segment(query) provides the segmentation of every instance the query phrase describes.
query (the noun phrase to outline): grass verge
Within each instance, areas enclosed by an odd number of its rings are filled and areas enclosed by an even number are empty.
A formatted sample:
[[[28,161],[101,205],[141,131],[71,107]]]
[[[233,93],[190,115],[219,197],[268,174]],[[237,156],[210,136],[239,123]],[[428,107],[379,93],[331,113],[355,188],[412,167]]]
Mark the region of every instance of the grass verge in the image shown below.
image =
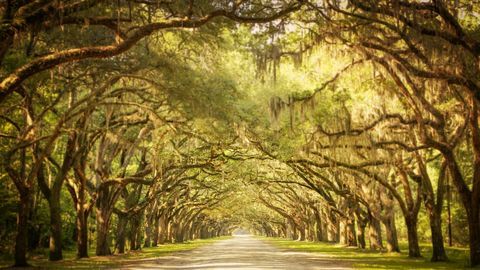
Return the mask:
[[[432,251],[430,246],[426,244],[421,246],[423,258],[412,259],[408,258],[407,254],[403,252],[399,254],[385,253],[375,251],[365,250],[328,243],[309,242],[305,242],[275,238],[268,238],[262,237],[262,239],[280,248],[295,249],[300,251],[320,253],[331,258],[349,262],[355,269],[367,270],[388,269],[394,270],[399,269],[419,269],[423,270],[440,269],[444,270],[459,269],[480,269],[480,268],[469,268],[467,259],[468,257],[468,249],[462,248],[447,248],[447,254],[450,260],[449,262],[438,262],[434,263],[429,261]],[[401,245],[402,250],[406,250],[406,242]]]
[[[48,261],[48,250],[41,250],[29,256],[29,263],[36,268],[45,269],[95,269],[116,268],[123,265],[133,263],[137,261],[144,260],[153,259],[157,257],[165,256],[175,252],[192,250],[205,245],[211,244],[217,241],[230,238],[229,236],[209,239],[202,239],[176,244],[167,244],[154,247],[144,248],[139,251],[131,251],[125,254],[119,254],[108,256],[92,256],[88,258],[78,259],[75,258],[75,250],[64,250],[64,260],[56,262],[52,262]],[[9,260],[0,261],[0,268],[5,268],[12,265],[13,261]],[[89,254],[94,253],[92,249]]]

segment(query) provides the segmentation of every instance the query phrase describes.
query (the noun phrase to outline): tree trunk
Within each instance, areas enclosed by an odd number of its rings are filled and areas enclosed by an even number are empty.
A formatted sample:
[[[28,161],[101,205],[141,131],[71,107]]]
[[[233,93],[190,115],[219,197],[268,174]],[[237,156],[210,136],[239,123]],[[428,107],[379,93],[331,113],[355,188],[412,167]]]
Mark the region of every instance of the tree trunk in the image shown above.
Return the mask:
[[[417,227],[417,221],[415,218],[409,217],[405,217],[405,220],[407,229],[408,241],[409,257],[413,258],[420,257],[421,257],[421,253],[420,252],[418,236]]]
[[[192,239],[192,235],[193,225],[191,221],[189,221],[187,225],[185,227],[185,236],[184,240],[188,241]]]
[[[138,250],[141,248],[140,243],[140,239],[139,234],[141,219],[139,214],[137,214],[133,216],[130,222],[130,250]]]
[[[316,241],[317,237],[316,228],[317,228],[316,223],[317,222],[309,220],[308,225],[307,233],[308,231],[307,237],[308,241]],[[274,230],[272,230],[274,236]]]
[[[150,226],[147,225],[145,228],[145,234],[144,247],[150,247],[152,244],[151,238],[152,239],[151,235],[151,231],[152,231]]]
[[[478,100],[472,95],[470,98],[471,105],[472,107],[470,111],[470,123],[472,138],[472,144],[474,151],[474,160],[473,165],[474,171],[473,175],[471,192],[468,192],[468,187],[463,186],[467,190],[463,190],[459,182],[461,181],[461,174],[453,178],[457,183],[459,188],[457,188],[462,197],[462,201],[464,204],[467,211],[469,227],[470,263],[472,267],[480,265],[480,130],[478,118],[479,118]]]
[[[142,233],[141,226],[138,226],[137,230],[136,243],[136,250],[141,250],[142,248]]]
[[[129,238],[130,250],[137,250],[137,234],[135,229],[134,226],[131,226],[130,229]]]
[[[183,243],[184,241],[184,229],[182,225],[181,224],[177,224],[175,227],[175,243]]]
[[[366,224],[362,222],[357,222],[357,234],[358,244],[360,248],[364,249],[366,248],[365,233]]]
[[[447,191],[446,197],[447,195],[447,225],[448,239],[448,243],[451,248],[453,246],[452,233],[452,227],[451,208],[451,189],[449,181],[449,179],[451,178],[447,177],[447,183],[446,187]]]
[[[81,207],[77,213],[76,225],[77,227],[77,258],[84,258],[88,257],[88,211],[87,211]]]
[[[42,224],[29,224],[28,235],[27,237],[28,241],[28,249],[29,251],[33,251],[39,248],[40,246],[40,242],[42,235]],[[36,195],[32,194],[33,198],[33,200],[32,200],[29,208],[30,212],[28,218],[30,221],[34,221],[38,219],[38,213],[37,215],[38,206],[38,202],[40,199],[41,194],[39,189]]]
[[[49,260],[54,261],[63,260],[62,247],[62,230],[61,219],[60,196],[60,192],[52,192],[49,202],[50,214],[50,233],[49,256]]]
[[[323,226],[320,214],[317,209],[316,211],[315,209],[315,223],[314,227],[315,235],[315,241],[323,241]]]
[[[328,224],[327,237],[329,242],[338,242],[339,240],[339,223],[337,219],[333,216],[329,215],[328,218]]]
[[[480,162],[479,158],[480,154],[478,150],[480,147],[478,140],[478,134],[476,134],[474,142],[476,152],[475,150],[474,175],[474,179],[473,192],[469,190],[468,186],[466,185],[461,171],[455,159],[453,151],[449,150],[442,153],[446,159],[452,181],[457,190],[467,214],[469,233],[470,263],[472,267],[480,265],[480,182],[474,182],[476,181],[480,181],[479,168]],[[478,131],[476,123],[473,128],[477,133]],[[477,122],[477,117],[473,117]]]
[[[159,219],[159,225],[158,242],[160,244],[164,244],[166,240],[167,234],[167,223],[166,219],[165,214],[162,214]]]
[[[305,227],[300,227],[299,230],[299,236],[298,240],[301,241],[305,241],[306,239]]]
[[[74,168],[74,174],[78,189],[78,196],[74,187],[67,185],[68,187],[75,205],[76,213],[77,242],[77,258],[84,258],[88,257],[88,217],[90,213],[91,205],[86,207],[86,183],[87,179],[85,177],[86,159],[86,155],[82,155],[78,162]]]
[[[324,222],[323,221],[321,225],[322,231],[321,229],[322,233],[322,241],[328,241],[328,222],[325,222],[325,218],[324,220],[323,218]]]
[[[207,229],[204,224],[203,226],[202,224],[200,231],[200,239],[205,239],[207,236]]]
[[[159,221],[159,217],[156,217],[154,222],[152,236],[152,246],[154,247],[158,246],[159,235],[160,231]]]
[[[289,218],[287,222],[288,226],[289,238],[293,240],[297,240],[298,238],[298,236],[296,226],[294,221],[290,219]]]
[[[111,251],[109,245],[109,238],[108,240],[109,228],[110,214],[105,211],[106,210],[97,209],[96,219],[97,225],[97,232],[96,255],[98,256],[102,256],[111,255]]]
[[[173,225],[174,225],[172,221],[168,220],[167,222],[166,233],[166,242],[168,243],[172,243],[174,238],[173,237],[173,232],[174,230]]]
[[[119,254],[123,254],[125,253],[126,235],[126,229],[128,221],[127,217],[123,214],[119,214],[118,216],[118,220],[116,236],[116,252]]]
[[[396,216],[392,215],[381,222],[385,223],[384,224],[386,235],[387,251],[390,252],[400,252],[400,248],[399,248],[397,232],[395,224],[395,217]]]
[[[31,196],[30,191],[26,190],[28,191],[20,193],[20,199],[18,211],[17,216],[17,230],[15,246],[15,267],[23,267],[28,266],[27,260],[26,258],[28,242],[27,240],[28,236],[28,217],[30,205]]]
[[[347,246],[357,246],[357,240],[355,230],[355,220],[353,216],[352,216],[348,218],[346,224],[346,234]]]
[[[370,249],[375,250],[379,250],[383,249],[382,238],[380,221],[372,216],[373,215],[369,214],[369,235]]]
[[[154,216],[154,213],[151,213],[151,215],[145,217],[146,222],[145,223],[145,233],[144,231],[145,236],[144,243],[144,247],[150,247],[152,242],[152,226],[154,226],[153,220]]]
[[[342,245],[347,245],[347,237],[346,222],[344,218],[341,218],[339,224],[339,243]]]
[[[427,207],[426,206],[428,214],[430,223],[431,232],[431,236],[432,246],[433,252],[431,260],[432,262],[443,261],[447,261],[448,259],[445,251],[442,232],[441,214],[437,212],[434,206],[432,210]]]
[[[472,206],[472,213],[469,217],[468,221],[469,225],[469,230],[470,234],[469,238],[470,256],[470,263],[472,267],[480,265],[480,206]]]

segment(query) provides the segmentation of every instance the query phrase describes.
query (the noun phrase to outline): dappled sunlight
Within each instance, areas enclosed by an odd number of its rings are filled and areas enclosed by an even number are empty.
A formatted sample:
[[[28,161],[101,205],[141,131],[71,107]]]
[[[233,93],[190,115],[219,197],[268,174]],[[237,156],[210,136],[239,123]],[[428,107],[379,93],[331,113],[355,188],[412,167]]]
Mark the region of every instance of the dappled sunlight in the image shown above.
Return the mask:
[[[0,3],[0,266],[35,267],[42,269],[334,269],[457,269],[480,266],[480,0],[128,0],[106,1],[84,0],[9,0]]]

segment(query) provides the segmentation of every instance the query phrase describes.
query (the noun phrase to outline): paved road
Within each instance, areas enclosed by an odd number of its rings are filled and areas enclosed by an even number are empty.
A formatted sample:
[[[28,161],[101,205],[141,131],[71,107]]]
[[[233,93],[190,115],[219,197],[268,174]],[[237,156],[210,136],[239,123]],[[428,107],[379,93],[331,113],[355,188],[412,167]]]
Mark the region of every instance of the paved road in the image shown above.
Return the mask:
[[[345,270],[350,268],[347,263],[332,259],[321,254],[300,252],[289,250],[283,250],[275,247],[270,244],[250,236],[235,236],[234,238],[226,240],[222,240],[210,245],[204,246],[194,250],[183,252],[179,252],[172,255],[146,261],[139,261],[133,264],[127,265],[121,268],[130,270],[138,269],[241,269],[245,270],[260,269],[308,269]]]

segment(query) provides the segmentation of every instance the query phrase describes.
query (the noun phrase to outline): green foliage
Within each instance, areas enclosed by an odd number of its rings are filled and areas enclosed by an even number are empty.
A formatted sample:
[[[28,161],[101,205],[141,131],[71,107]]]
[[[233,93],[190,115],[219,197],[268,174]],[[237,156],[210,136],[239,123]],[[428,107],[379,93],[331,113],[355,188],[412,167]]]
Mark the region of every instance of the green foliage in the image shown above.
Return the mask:
[[[360,215],[395,216],[399,239],[407,239],[404,217],[415,209],[411,201],[418,199],[420,210],[416,224],[420,240],[429,241],[431,225],[425,204],[440,194],[442,153],[423,138],[430,136],[451,149],[467,187],[472,189],[476,168],[471,164],[475,153],[470,141],[474,133],[464,122],[472,106],[466,101],[478,83],[479,7],[469,1],[445,1],[447,17],[427,1],[404,3],[382,0],[370,9],[341,3],[332,10],[311,1],[296,13],[264,24],[235,24],[231,20],[218,18],[199,28],[175,22],[193,22],[218,9],[243,19],[271,15],[289,3],[300,4],[306,1],[197,1],[91,2],[92,8],[80,9],[77,20],[64,13],[64,2],[41,1],[31,2],[38,17],[8,19],[19,14],[5,14],[5,25],[16,22],[10,44],[6,37],[0,74],[4,78],[25,64],[56,56],[58,51],[96,46],[98,50],[113,48],[145,25],[174,25],[135,39],[136,46],[119,55],[96,55],[107,59],[82,59],[81,52],[69,61],[32,68],[19,86],[5,96],[0,111],[0,150],[2,161],[0,172],[0,237],[0,253],[12,253],[19,191],[30,192],[33,197],[28,215],[31,248],[46,247],[49,235],[48,189],[60,186],[62,245],[70,250],[76,245],[76,208],[91,207],[87,225],[90,235],[99,236],[97,225],[107,219],[108,247],[118,246],[122,215],[127,216],[126,231],[131,241],[162,215],[169,215],[170,241],[182,241],[173,232],[181,234],[198,221],[208,229],[227,232],[238,227],[248,228],[255,232],[277,234],[291,226],[304,233],[314,218],[333,219],[332,224],[355,216],[358,230]],[[275,241],[279,244],[304,250],[332,253],[339,258],[350,260],[355,256],[359,269],[414,267],[428,269],[433,266],[420,260],[407,261],[404,257],[355,250],[351,251],[328,245]],[[464,245],[468,242],[466,213],[458,192],[451,188],[448,200],[452,214],[453,244]],[[144,258],[196,246],[192,244],[150,249],[131,255]],[[462,249],[451,248],[448,252],[454,263],[435,265],[440,269],[463,264]],[[66,267],[78,264],[86,268],[96,265],[96,260],[68,261],[58,267]],[[446,220],[446,199],[440,198],[442,205],[442,221]],[[84,187],[84,204],[74,203]],[[86,15],[105,19],[97,23]],[[428,257],[430,249],[422,245],[422,250]],[[99,259],[99,265],[115,266]],[[443,233],[448,226],[444,221],[440,229]],[[361,12],[358,16],[348,16],[349,12]],[[40,260],[38,266],[52,266]],[[368,6],[372,1],[358,1]]]

